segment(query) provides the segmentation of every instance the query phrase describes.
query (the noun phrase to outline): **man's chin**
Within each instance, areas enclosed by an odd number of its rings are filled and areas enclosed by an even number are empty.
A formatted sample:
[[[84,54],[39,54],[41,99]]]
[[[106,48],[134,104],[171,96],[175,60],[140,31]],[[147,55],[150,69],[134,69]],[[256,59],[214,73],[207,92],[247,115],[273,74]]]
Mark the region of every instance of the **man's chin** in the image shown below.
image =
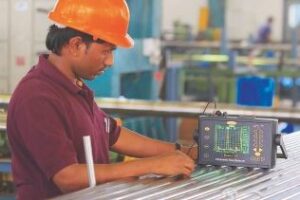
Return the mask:
[[[80,77],[85,80],[91,81],[95,79],[97,75],[93,75],[95,76],[90,76]]]
[[[93,75],[81,77],[82,79],[92,81],[90,80],[94,80],[97,76],[100,76],[104,73],[102,72],[100,73],[98,73]]]

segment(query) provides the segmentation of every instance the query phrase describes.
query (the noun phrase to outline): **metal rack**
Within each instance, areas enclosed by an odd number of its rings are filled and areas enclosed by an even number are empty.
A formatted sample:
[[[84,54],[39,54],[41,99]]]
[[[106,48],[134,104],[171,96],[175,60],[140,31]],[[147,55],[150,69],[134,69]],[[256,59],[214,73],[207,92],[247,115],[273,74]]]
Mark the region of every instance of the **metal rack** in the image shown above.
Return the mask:
[[[106,112],[111,114],[115,114],[131,116],[151,116],[172,117],[170,118],[179,117],[190,117],[195,118],[199,116],[199,114],[203,112],[203,108],[206,106],[207,102],[167,102],[155,101],[133,100],[129,100],[109,98],[97,98],[96,101],[99,106]],[[300,111],[296,109],[290,109],[276,108],[268,109],[256,107],[249,108],[245,107],[235,106],[228,104],[218,104],[218,109],[223,110],[232,115],[244,115],[260,117],[273,118],[279,119],[281,121],[296,123],[300,123]],[[0,106],[5,107],[8,105],[9,97],[7,96],[0,98]],[[167,132],[168,135],[171,141],[177,140],[177,132]],[[207,113],[211,113],[216,110],[212,108],[208,108],[206,111]],[[0,118],[5,118],[4,114],[0,114]]]

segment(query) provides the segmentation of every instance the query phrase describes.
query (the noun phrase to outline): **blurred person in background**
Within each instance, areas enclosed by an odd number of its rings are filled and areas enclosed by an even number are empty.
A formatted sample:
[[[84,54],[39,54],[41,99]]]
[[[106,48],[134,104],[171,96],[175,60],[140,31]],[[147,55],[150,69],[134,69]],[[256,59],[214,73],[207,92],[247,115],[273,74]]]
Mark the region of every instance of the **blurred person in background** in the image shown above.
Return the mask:
[[[266,21],[259,29],[257,33],[256,43],[270,43],[271,41],[272,29],[272,25],[274,20],[272,16],[268,17]]]

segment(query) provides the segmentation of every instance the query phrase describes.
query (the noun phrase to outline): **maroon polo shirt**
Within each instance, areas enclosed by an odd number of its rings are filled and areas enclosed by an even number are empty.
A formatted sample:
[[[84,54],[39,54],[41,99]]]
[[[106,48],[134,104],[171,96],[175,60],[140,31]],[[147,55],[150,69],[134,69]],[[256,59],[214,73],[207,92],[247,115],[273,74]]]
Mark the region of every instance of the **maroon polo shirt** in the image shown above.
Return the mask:
[[[52,180],[53,176],[62,169],[74,163],[85,163],[85,159],[82,136],[91,135],[92,149],[95,163],[109,163],[109,147],[113,145],[117,140],[121,129],[116,125],[116,121],[103,112],[95,103],[92,91],[85,84],[81,89],[75,85],[68,79],[54,66],[48,62],[47,55],[40,56],[38,64],[32,68],[19,84],[13,94],[9,104],[8,111],[7,127],[12,156],[12,169],[14,181],[17,191],[17,198],[30,200],[37,199],[42,199],[56,196],[61,194],[61,192]]]

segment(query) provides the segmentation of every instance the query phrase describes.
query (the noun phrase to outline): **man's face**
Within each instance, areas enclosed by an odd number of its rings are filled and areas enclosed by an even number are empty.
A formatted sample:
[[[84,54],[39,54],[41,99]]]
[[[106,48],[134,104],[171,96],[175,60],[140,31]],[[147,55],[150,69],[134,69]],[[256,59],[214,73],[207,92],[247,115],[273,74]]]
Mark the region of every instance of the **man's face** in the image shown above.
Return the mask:
[[[97,75],[101,75],[104,71],[104,70],[112,65],[113,65],[113,51],[117,48],[113,45],[109,43],[99,43],[93,42],[88,45],[84,43],[81,43],[78,52],[78,56],[74,60],[72,68],[73,73],[78,77],[81,78],[88,80],[93,80]]]

